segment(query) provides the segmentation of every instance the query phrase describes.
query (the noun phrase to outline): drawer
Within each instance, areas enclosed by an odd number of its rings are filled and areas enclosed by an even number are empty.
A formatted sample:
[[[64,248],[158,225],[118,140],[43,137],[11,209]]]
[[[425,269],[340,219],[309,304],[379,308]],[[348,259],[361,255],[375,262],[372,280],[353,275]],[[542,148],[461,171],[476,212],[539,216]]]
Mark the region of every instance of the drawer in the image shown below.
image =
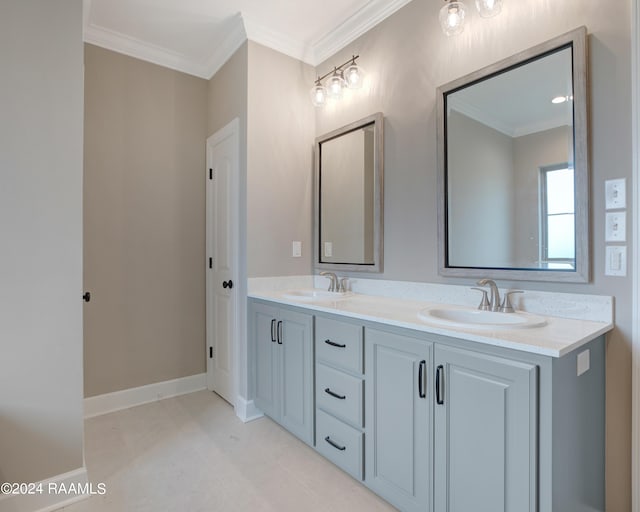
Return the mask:
[[[363,442],[364,434],[321,410],[316,410],[316,450],[339,467],[359,480],[363,480]]]
[[[325,318],[321,317],[317,317],[315,330],[316,350],[316,359],[360,374],[363,374],[363,327],[359,325]]]
[[[358,427],[363,427],[363,380],[326,366],[322,364],[316,364],[316,406],[321,408],[335,416]]]

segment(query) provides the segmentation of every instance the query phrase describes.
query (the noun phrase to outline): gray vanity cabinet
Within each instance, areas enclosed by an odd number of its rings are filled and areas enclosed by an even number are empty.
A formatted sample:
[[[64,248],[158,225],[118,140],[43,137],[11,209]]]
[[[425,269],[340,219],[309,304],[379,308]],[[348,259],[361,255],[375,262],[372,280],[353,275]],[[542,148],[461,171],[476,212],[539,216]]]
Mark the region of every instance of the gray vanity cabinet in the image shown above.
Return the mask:
[[[519,512],[536,511],[537,393],[537,366],[494,356],[436,344],[434,352],[435,383],[434,412],[435,444],[434,474],[435,480],[435,510],[448,512],[489,511]]]
[[[604,511],[605,359],[603,335],[557,358],[549,356],[324,313],[306,314],[301,309],[277,306],[251,299],[249,328],[253,358],[253,384],[255,405],[300,438],[313,445],[314,427],[317,450],[403,512],[545,512]],[[314,372],[314,326],[315,330],[315,377]]]
[[[250,301],[249,306],[249,339],[253,341],[254,365],[254,400],[257,407],[292,433],[309,444],[313,443],[313,316],[286,308],[278,308],[258,302]]]
[[[432,446],[432,386],[427,385],[431,376],[433,344],[417,338],[366,328],[365,333],[365,368],[366,382],[365,415],[366,434],[365,439],[365,482],[371,489],[405,512],[427,512],[432,510],[432,480],[431,476]]]

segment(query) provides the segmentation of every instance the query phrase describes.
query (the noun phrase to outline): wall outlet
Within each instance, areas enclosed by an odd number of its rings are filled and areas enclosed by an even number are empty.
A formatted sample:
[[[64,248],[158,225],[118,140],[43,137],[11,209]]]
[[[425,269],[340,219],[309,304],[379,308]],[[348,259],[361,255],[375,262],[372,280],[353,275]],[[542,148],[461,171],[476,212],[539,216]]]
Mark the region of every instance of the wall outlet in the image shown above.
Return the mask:
[[[608,180],[605,181],[605,202],[607,210],[614,209],[619,209],[626,208],[626,181],[625,177],[620,179]]]
[[[332,257],[332,242],[324,242],[324,256],[327,257]]]
[[[605,242],[626,242],[626,212],[622,211],[622,212],[606,212],[605,233]]]
[[[581,375],[588,371],[590,367],[590,351],[591,350],[587,349],[577,355],[577,376]]]
[[[605,275],[610,276],[626,276],[626,246],[606,246],[606,254]]]
[[[300,241],[293,241],[292,244],[292,257],[301,257],[302,255],[302,242]]]

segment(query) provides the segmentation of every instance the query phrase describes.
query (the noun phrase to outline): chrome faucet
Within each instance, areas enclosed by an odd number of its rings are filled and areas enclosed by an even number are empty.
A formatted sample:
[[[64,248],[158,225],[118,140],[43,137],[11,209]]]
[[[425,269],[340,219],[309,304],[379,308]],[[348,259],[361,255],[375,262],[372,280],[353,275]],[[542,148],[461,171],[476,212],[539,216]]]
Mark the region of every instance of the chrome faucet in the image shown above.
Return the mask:
[[[328,289],[329,292],[334,292],[338,291],[339,281],[338,283],[338,278],[335,273],[323,271],[324,272],[320,272],[320,275],[326,277],[330,279],[330,283]]]
[[[489,286],[491,291],[490,293],[489,306],[491,311],[500,311],[500,299],[499,290],[496,284],[493,280],[487,279],[482,279],[475,283],[479,286]]]
[[[489,279],[483,279],[475,283],[479,286],[484,286],[488,285],[490,288],[490,299],[487,301],[487,291],[480,288],[471,288],[480,291],[483,293],[482,301],[478,307],[479,310],[497,311],[505,313],[513,313],[515,310],[510,300],[510,295],[524,292],[520,290],[509,291],[505,293],[504,299],[501,304],[500,299],[499,290],[495,282]]]

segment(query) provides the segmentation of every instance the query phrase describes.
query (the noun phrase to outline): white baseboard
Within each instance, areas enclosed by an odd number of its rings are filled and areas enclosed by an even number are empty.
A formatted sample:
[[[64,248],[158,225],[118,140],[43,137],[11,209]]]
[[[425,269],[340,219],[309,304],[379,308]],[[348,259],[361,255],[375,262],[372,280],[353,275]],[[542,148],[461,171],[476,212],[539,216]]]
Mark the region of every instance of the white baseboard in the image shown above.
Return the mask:
[[[255,405],[253,400],[248,401],[240,396],[236,396],[235,411],[238,418],[240,418],[244,423],[249,422],[264,416],[263,412],[258,409]]]
[[[195,375],[123,390],[87,398],[84,399],[84,417],[89,418],[147,403],[206,389],[206,373]]]
[[[100,487],[89,483],[86,468],[82,467],[76,470],[53,477],[37,483],[31,488],[32,494],[8,494],[0,495],[0,511],[5,512],[49,512],[87,498],[93,493],[98,493]]]

